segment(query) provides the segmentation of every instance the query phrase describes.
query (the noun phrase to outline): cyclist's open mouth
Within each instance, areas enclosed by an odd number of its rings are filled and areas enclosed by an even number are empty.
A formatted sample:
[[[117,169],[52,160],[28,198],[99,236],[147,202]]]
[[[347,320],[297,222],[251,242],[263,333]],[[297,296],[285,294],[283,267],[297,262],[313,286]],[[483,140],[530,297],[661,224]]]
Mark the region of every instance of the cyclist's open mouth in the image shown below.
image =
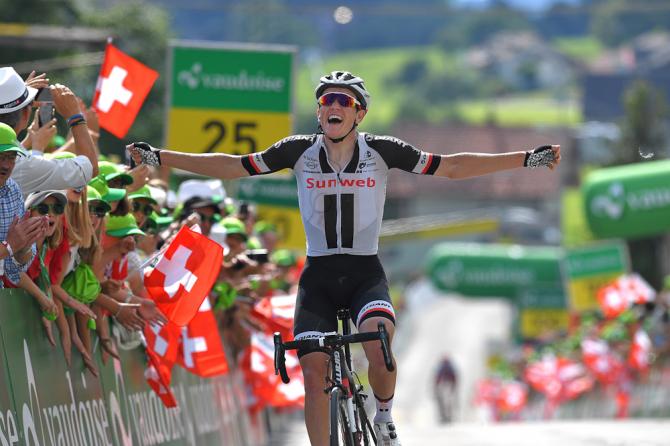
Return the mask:
[[[341,116],[335,115],[329,115],[327,120],[329,124],[339,124],[343,122],[343,118]]]

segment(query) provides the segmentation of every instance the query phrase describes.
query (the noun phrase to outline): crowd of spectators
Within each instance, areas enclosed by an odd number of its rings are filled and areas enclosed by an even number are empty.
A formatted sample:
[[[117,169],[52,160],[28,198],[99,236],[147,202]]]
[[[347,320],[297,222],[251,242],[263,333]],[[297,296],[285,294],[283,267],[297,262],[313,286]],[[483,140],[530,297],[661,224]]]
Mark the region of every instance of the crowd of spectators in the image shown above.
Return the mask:
[[[157,173],[144,164],[133,168],[113,162],[98,146],[100,131],[95,110],[87,107],[67,86],[50,83],[46,75],[31,73],[25,80],[11,67],[3,67],[0,72],[0,288],[21,288],[34,298],[34,304],[40,307],[45,338],[56,348],[55,325],[66,362],[70,365],[72,347],[80,354],[87,369],[97,377],[95,354],[101,354],[105,363],[111,356],[118,358],[118,337],[112,336],[113,326],[126,333],[138,333],[148,324],[163,324],[167,321],[144,288],[144,267],[170,240],[183,225],[198,225],[203,234],[218,242],[224,250],[224,260],[219,277],[209,296],[232,363],[236,354],[248,347],[255,322],[248,314],[261,297],[294,293],[301,261],[293,251],[277,249],[278,229],[268,222],[258,221],[252,203],[239,203],[227,197],[219,181],[187,180],[173,192]],[[59,135],[59,123],[66,123],[67,135]],[[42,119],[55,111],[53,119]]]

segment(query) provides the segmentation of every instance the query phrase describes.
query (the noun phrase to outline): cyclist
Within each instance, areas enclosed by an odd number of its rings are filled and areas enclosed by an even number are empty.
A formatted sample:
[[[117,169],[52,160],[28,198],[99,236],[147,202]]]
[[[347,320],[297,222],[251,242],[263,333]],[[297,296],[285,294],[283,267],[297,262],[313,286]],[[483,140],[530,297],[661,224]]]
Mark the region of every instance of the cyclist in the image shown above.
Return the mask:
[[[320,78],[315,90],[319,130],[317,134],[288,136],[262,152],[238,156],[223,154],[193,154],[157,149],[146,143],[133,143],[127,147],[135,161],[153,165],[164,165],[214,177],[227,179],[266,174],[291,167],[297,180],[299,204],[307,239],[307,259],[299,284],[294,327],[295,339],[314,337],[337,330],[336,309],[348,306],[359,332],[376,331],[378,321],[383,321],[391,337],[394,332],[395,316],[384,271],[377,256],[378,238],[381,224],[388,170],[396,168],[417,174],[442,176],[450,178],[466,178],[524,166],[553,168],[560,162],[560,146],[541,146],[534,150],[495,154],[465,153],[442,155],[424,152],[399,139],[358,132],[357,128],[368,112],[371,99],[362,79],[346,71],[335,71]],[[324,423],[328,412],[328,400],[323,391],[327,372],[327,355],[320,351],[298,351],[306,385],[305,420],[312,445],[325,445],[328,441],[328,423]],[[400,445],[391,414],[397,373],[386,371],[379,343],[370,342],[364,348],[369,364],[369,380],[376,399],[375,429],[383,445]]]
[[[454,407],[456,403],[457,377],[456,370],[449,356],[445,355],[440,361],[435,374],[434,385],[434,394],[436,401],[440,423],[448,423],[453,420],[454,412]]]

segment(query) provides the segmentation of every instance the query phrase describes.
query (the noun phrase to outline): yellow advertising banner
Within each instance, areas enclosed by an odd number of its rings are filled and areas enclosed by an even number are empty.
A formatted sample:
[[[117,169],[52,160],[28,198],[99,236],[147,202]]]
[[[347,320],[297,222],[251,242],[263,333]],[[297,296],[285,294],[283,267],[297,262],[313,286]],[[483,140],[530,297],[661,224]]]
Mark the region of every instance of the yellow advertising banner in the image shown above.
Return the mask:
[[[545,334],[559,330],[564,330],[568,328],[569,317],[567,309],[563,308],[525,308],[520,311],[520,333],[523,338],[540,338]]]

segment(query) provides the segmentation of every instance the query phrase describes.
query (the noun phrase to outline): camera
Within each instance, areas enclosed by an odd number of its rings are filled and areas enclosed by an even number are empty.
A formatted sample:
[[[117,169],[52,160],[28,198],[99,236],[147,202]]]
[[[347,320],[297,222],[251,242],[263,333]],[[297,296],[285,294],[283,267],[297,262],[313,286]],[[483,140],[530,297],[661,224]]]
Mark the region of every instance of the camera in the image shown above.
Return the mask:
[[[245,253],[248,258],[257,262],[260,264],[266,263],[269,261],[268,250],[266,249],[254,249],[250,250],[247,250]]]

